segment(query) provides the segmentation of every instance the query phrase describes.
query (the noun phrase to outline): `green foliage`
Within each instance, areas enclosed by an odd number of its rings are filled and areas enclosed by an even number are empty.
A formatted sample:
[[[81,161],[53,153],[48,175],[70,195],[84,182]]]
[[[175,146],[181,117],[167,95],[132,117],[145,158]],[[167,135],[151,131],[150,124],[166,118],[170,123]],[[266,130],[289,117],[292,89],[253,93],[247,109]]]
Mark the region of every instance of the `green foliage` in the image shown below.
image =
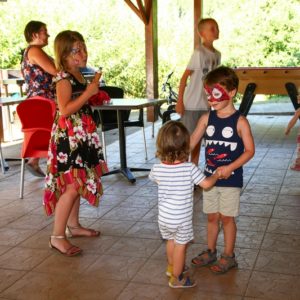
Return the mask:
[[[0,2],[0,68],[19,68],[20,58],[20,50],[26,47],[23,31],[26,24],[31,20],[40,20],[46,23],[51,36],[49,40],[49,46],[44,49],[53,56],[53,41],[56,34],[62,30],[69,29],[80,31],[85,37],[89,53],[89,65],[97,67],[102,65],[106,82],[124,87],[127,95],[139,97],[145,96],[146,83],[145,64],[144,25],[124,1],[116,0],[70,0],[58,1],[9,0],[5,2]],[[220,28],[220,38],[215,43],[216,48],[222,52],[222,64],[233,66],[300,66],[300,49],[298,45],[300,38],[300,0],[225,0],[203,0],[203,16],[216,18]],[[158,0],[158,30],[159,92],[168,72],[175,71],[171,81],[172,85],[176,89],[193,50],[193,0]]]

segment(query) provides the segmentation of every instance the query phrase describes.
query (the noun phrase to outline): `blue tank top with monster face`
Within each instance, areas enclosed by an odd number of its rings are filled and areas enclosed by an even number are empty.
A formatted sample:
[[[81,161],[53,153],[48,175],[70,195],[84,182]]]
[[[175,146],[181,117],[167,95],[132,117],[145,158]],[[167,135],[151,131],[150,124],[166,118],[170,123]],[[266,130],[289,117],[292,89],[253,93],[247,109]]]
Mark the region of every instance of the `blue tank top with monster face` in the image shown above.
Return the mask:
[[[242,140],[239,136],[237,130],[237,123],[241,113],[237,111],[227,118],[219,118],[216,111],[211,111],[209,115],[208,124],[204,137],[205,139],[205,156],[206,160],[205,171],[205,175],[208,176],[212,175],[218,167],[229,164],[237,159],[244,151],[244,145]],[[243,187],[243,168],[241,167],[232,172],[231,176],[227,179],[220,179],[217,181],[216,186],[231,187]]]

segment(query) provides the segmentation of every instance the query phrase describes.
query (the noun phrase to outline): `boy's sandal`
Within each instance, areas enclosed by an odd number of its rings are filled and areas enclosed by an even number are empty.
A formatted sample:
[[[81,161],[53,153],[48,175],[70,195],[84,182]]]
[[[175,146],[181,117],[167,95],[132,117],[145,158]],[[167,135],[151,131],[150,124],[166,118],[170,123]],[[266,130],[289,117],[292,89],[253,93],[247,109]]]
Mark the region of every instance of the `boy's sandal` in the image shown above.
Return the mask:
[[[238,264],[235,258],[235,254],[232,255],[234,256],[227,256],[223,254],[222,254],[220,259],[212,266],[210,268],[211,271],[217,274],[223,274],[227,272],[231,269],[238,266]]]
[[[192,265],[198,267],[206,266],[216,261],[217,259],[217,251],[216,249],[213,253],[210,249],[206,249],[208,250],[203,251],[197,256],[192,259],[191,262]]]
[[[52,246],[51,240],[52,238],[57,239],[66,239],[66,237],[64,236],[57,236],[51,235],[49,241],[49,247],[57,251],[61,254],[65,256],[70,257],[78,255],[82,253],[82,249],[74,245],[71,245],[66,251],[62,251],[53,245]]]
[[[100,236],[100,231],[97,231],[93,229],[85,228],[83,228],[80,224],[77,226],[68,226],[67,224],[65,233],[68,238],[85,237],[96,237]],[[87,234],[76,234],[72,233],[77,229],[83,229],[85,230]]]

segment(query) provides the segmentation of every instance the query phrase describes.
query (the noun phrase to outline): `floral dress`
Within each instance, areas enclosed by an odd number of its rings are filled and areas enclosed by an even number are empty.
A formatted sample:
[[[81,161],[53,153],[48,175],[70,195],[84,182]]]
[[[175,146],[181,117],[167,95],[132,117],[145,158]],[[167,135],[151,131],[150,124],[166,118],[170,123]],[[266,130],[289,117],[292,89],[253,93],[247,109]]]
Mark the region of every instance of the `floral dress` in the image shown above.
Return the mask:
[[[27,97],[40,96],[50,99],[54,99],[54,88],[52,84],[52,75],[43,70],[40,66],[30,63],[28,56],[28,52],[31,47],[30,45],[24,52],[21,64],[21,70],[25,81],[26,91]]]
[[[108,171],[104,160],[99,136],[96,130],[96,126],[92,116],[92,111],[89,105],[84,105],[79,111],[69,116],[61,115],[58,110],[54,122],[52,129],[49,147],[47,165],[47,172],[45,180],[44,207],[47,215],[51,215],[54,211],[57,202],[66,189],[66,185],[73,183],[81,197],[85,198],[91,205],[98,206],[99,200],[103,192],[101,181],[101,176]],[[70,74],[62,72],[57,74],[54,83],[64,78],[69,80],[72,86],[72,99],[77,97],[85,90],[86,85],[79,82]]]

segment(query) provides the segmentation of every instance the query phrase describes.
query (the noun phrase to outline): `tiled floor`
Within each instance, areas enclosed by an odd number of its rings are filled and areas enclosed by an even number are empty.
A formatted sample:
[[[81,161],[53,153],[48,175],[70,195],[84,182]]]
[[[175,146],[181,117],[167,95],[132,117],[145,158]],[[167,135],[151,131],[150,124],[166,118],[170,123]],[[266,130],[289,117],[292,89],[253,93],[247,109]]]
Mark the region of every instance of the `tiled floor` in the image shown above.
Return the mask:
[[[300,299],[300,172],[289,171],[289,165],[295,155],[296,128],[290,137],[284,137],[283,130],[291,116],[249,116],[255,139],[256,147],[255,157],[245,167],[245,185],[241,200],[240,215],[237,219],[238,229],[236,252],[239,268],[224,275],[214,275],[206,268],[191,270],[198,283],[196,288],[188,290],[173,290],[168,287],[165,273],[166,261],[164,243],[160,237],[157,224],[157,190],[155,185],[147,179],[147,173],[137,173],[137,182],[133,185],[120,175],[104,177],[105,194],[99,208],[93,208],[83,203],[81,207],[81,223],[102,231],[101,238],[78,238],[72,242],[84,249],[83,255],[79,257],[65,258],[47,247],[53,219],[45,216],[41,204],[43,181],[32,177],[26,174],[25,195],[23,200],[18,199],[19,172],[0,177],[0,299],[18,299],[33,300],[54,299],[58,300],[73,299],[123,299],[250,299]],[[140,131],[127,137],[129,166],[150,166],[154,163],[155,140],[151,138],[151,127],[146,129],[150,161],[144,162],[143,143]],[[187,264],[206,245],[206,227],[205,216],[201,211],[201,193],[198,189],[195,193],[194,218],[195,240],[188,250]],[[110,167],[118,163],[118,143],[113,143],[108,148]],[[221,233],[218,242],[218,251],[222,252],[223,238]]]

